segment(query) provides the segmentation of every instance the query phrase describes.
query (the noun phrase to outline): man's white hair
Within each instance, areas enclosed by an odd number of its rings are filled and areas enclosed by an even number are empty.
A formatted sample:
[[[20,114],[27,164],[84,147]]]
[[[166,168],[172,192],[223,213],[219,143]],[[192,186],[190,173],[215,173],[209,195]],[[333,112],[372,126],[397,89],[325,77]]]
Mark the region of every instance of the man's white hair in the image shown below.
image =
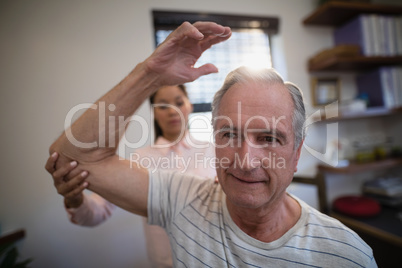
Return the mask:
[[[212,123],[215,129],[215,119],[218,115],[221,101],[225,93],[234,85],[238,83],[246,83],[251,81],[260,83],[275,84],[280,84],[285,86],[288,90],[292,98],[294,107],[292,122],[293,131],[295,135],[295,149],[297,149],[305,136],[305,127],[306,115],[302,91],[294,84],[290,82],[284,82],[282,78],[275,69],[272,68],[254,69],[243,66],[236,69],[229,73],[226,78],[222,87],[218,90],[214,96],[212,104]]]

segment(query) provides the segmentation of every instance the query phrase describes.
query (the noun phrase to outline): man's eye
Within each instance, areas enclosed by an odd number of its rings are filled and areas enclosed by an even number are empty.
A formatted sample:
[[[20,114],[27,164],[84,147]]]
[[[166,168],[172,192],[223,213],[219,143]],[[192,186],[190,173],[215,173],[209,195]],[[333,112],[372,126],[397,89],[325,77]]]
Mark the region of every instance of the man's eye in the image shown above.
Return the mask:
[[[276,138],[272,136],[263,136],[265,137],[261,137],[261,141],[265,142],[274,143],[279,143],[279,139]]]
[[[235,133],[229,132],[227,132],[223,134],[222,137],[227,138],[234,138],[236,136]]]

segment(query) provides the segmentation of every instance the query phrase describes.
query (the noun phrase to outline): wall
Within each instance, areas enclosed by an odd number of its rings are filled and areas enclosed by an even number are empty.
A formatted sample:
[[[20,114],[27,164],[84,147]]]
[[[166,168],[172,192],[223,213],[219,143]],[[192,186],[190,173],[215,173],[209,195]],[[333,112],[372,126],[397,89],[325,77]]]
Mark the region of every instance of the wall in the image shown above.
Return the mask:
[[[43,168],[48,155],[48,147],[62,132],[66,115],[70,109],[79,104],[94,101],[121,80],[136,64],[144,59],[153,49],[151,10],[155,8],[180,10],[231,13],[263,16],[268,15],[277,16],[281,19],[280,34],[275,39],[277,57],[286,78],[300,86],[309,100],[309,77],[306,71],[306,60],[318,50],[331,46],[330,30],[317,27],[302,27],[301,20],[315,8],[315,0],[249,0],[193,1],[183,0],[159,1],[155,0],[145,1],[56,1],[52,0],[20,1],[2,0],[0,4],[0,79],[1,139],[0,143],[3,154],[1,161],[0,212],[0,234],[20,228],[26,228],[27,238],[19,245],[23,258],[34,257],[33,267],[147,267],[147,261],[141,219],[117,208],[112,218],[102,225],[95,228],[78,227],[70,223],[63,208],[62,199],[55,191],[51,178]],[[303,152],[304,159],[301,164],[301,173],[314,174],[316,160]],[[140,109],[139,114],[149,119],[146,105]]]

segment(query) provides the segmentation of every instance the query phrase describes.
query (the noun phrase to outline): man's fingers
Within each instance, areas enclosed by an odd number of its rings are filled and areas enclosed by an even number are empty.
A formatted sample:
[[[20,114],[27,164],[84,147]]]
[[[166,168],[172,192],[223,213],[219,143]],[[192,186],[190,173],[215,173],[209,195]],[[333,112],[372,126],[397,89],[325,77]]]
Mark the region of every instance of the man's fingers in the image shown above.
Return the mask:
[[[145,66],[149,71],[159,75],[158,82],[162,85],[169,85],[180,84],[193,81],[204,75],[218,72],[218,69],[212,64],[206,64],[197,68],[193,68],[202,53],[213,45],[226,40],[230,37],[231,31],[229,27],[225,27],[213,22],[197,22],[193,24],[185,22],[168,36],[165,41],[161,44],[147,60]]]
[[[226,36],[231,34],[231,31],[229,27],[226,27],[213,22],[204,22],[200,21],[194,23],[193,26],[198,29],[198,31],[202,33],[204,35]]]
[[[57,152],[54,152],[48,159],[45,165],[45,168],[48,172],[52,174],[55,170],[55,164],[57,160],[58,156]]]
[[[229,27],[225,27],[216,23],[212,22],[204,22],[196,22],[192,24],[185,22],[177,29],[177,38],[181,39],[185,36],[199,41],[210,36],[218,37],[223,38],[215,43],[217,43],[225,40],[229,38],[231,34],[231,30]]]
[[[218,36],[212,35],[207,37],[199,43],[203,51],[207,50],[208,49],[214,45],[219,43],[225,41],[230,38],[231,34],[231,31],[228,35],[222,36]]]
[[[218,72],[218,68],[214,65],[209,63],[204,65],[203,65],[197,68],[193,68],[193,70],[194,80],[202,76],[207,75],[212,73],[216,73]]]
[[[198,28],[191,24],[187,22],[184,22],[180,27],[184,28],[183,29],[183,35],[184,35],[191,38],[198,40],[202,40],[204,37],[204,35]]]
[[[197,40],[201,40],[204,38],[204,34],[200,32],[197,28],[188,22],[183,22],[179,27],[166,38],[165,42],[168,40],[179,41],[185,38],[186,37]]]

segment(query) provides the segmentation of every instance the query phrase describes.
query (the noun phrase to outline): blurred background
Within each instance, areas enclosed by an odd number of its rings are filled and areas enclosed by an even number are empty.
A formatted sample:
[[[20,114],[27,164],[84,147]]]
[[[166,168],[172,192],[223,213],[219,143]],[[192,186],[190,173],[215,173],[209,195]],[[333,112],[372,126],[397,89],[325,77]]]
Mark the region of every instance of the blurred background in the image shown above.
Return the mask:
[[[256,0],[186,1],[182,0],[112,1],[101,0],[67,1],[52,0],[22,1],[0,0],[0,90],[1,132],[0,147],[2,151],[0,186],[0,235],[5,236],[21,228],[25,230],[25,237],[18,243],[19,259],[33,258],[32,267],[148,267],[141,218],[120,209],[115,210],[113,217],[103,224],[94,228],[80,227],[70,223],[64,210],[62,197],[55,190],[52,179],[44,168],[50,144],[64,131],[66,114],[76,105],[93,102],[119,82],[138,63],[153,51],[156,44],[152,10],[161,10],[181,12],[234,14],[238,15],[276,18],[279,22],[277,32],[269,36],[269,52],[272,59],[269,63],[281,73],[285,80],[295,82],[303,91],[310,116],[325,110],[329,102],[347,103],[355,99],[360,92],[355,80],[355,74],[349,70],[316,72],[308,67],[309,60],[319,52],[334,46],[334,27],[307,26],[302,21],[316,10],[319,4],[317,0]],[[360,125],[348,120],[334,128],[326,124],[311,123],[310,134],[305,141],[310,150],[303,149],[297,176],[315,177],[319,172],[319,165],[350,163],[351,155],[347,148],[354,148],[352,160],[356,160],[356,150],[364,151],[378,140],[391,141],[393,147],[401,146],[402,123],[393,114],[389,116],[358,120]],[[365,175],[354,173],[350,176],[335,174],[336,179],[327,178],[327,205],[342,194],[359,194],[363,182],[382,176],[383,170],[377,170]],[[315,185],[292,184],[289,190],[316,208],[320,207]],[[149,104],[145,103],[137,113],[150,122]],[[128,135],[134,141],[140,140],[139,134],[129,127]],[[400,1],[373,1],[374,3],[400,5]],[[365,109],[360,107],[361,101],[356,101],[351,109]],[[329,152],[334,149],[338,154],[333,157]],[[120,155],[127,156],[131,150],[126,150]],[[334,140],[330,139],[331,131],[335,131]],[[357,146],[356,141],[368,141]],[[400,162],[391,166],[401,167]],[[315,97],[316,91],[322,92]]]

